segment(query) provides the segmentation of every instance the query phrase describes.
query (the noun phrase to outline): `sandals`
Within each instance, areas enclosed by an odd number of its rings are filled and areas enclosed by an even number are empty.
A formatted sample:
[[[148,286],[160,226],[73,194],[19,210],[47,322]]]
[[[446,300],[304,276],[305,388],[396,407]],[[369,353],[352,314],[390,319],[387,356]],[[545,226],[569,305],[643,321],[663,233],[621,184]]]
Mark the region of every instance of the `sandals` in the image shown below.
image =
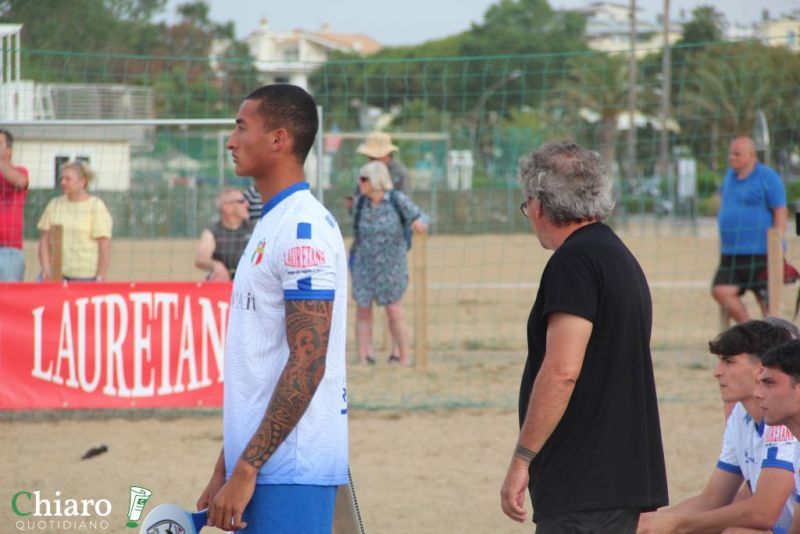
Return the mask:
[[[392,354],[392,355],[389,356],[388,361],[389,364],[400,364],[401,362],[400,358],[397,356]]]
[[[376,361],[374,357],[370,356],[366,356],[365,360],[358,360],[358,363],[370,365],[375,365]]]

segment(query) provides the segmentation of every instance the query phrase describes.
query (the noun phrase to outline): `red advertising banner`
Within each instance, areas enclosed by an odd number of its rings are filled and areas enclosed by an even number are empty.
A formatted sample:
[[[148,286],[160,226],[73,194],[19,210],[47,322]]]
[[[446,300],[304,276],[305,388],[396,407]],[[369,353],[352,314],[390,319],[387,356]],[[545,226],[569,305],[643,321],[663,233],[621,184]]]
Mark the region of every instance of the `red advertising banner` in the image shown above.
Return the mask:
[[[0,409],[160,408],[172,407],[221,406],[224,352],[231,288],[229,283],[159,283],[34,283],[0,284]]]

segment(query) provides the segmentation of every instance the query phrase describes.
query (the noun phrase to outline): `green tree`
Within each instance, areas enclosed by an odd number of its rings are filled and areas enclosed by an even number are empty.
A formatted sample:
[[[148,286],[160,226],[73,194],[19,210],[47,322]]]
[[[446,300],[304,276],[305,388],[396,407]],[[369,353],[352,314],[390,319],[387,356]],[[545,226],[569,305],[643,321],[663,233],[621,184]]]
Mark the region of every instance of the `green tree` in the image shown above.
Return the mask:
[[[627,110],[628,100],[628,63],[626,57],[619,55],[599,55],[577,56],[568,61],[569,75],[557,87],[551,101],[554,110],[564,113],[573,119],[576,129],[582,115],[586,119],[587,112],[599,115],[597,144],[600,148],[600,152],[606,164],[612,167],[616,161],[616,148],[618,133],[617,122],[620,114]]]
[[[587,49],[584,40],[585,19],[579,14],[553,11],[546,0],[503,0],[487,9],[482,22],[459,34],[409,47],[389,47],[365,60],[351,55],[335,55],[310,78],[310,85],[315,95],[324,101],[327,110],[335,110],[336,114],[326,116],[341,125],[352,121],[356,111],[347,103],[354,99],[366,105],[387,108],[424,100],[426,106],[463,118],[461,127],[467,127],[470,116],[479,107],[481,113],[525,105],[541,107],[546,90],[563,77],[564,52]]]
[[[751,135],[757,111],[762,110],[768,118],[774,151],[792,150],[800,139],[800,101],[797,97],[797,88],[800,84],[800,58],[788,50],[778,47],[769,47],[756,43],[729,43],[724,45],[710,46],[698,53],[677,73],[682,89],[677,96],[676,114],[682,128],[681,140],[692,148],[695,155],[704,156],[710,168],[718,170],[724,161],[728,141],[736,135]]]
[[[717,11],[713,6],[706,5],[693,9],[691,20],[683,26],[683,35],[677,45],[688,44],[715,42],[722,40],[724,30],[726,26],[726,20],[724,14]]]
[[[560,53],[587,49],[583,39],[585,27],[585,18],[578,13],[566,11],[554,11],[546,0],[501,0],[488,8],[481,23],[473,25],[471,29],[463,35],[459,46],[461,54],[476,56],[502,54],[520,54],[556,52]]]
[[[22,36],[25,47],[42,50],[63,50],[89,52],[104,52],[119,53],[130,52],[129,45],[143,39],[137,32],[142,31],[152,17],[163,10],[166,0],[80,0],[60,1],[0,0],[0,22],[23,24]]]

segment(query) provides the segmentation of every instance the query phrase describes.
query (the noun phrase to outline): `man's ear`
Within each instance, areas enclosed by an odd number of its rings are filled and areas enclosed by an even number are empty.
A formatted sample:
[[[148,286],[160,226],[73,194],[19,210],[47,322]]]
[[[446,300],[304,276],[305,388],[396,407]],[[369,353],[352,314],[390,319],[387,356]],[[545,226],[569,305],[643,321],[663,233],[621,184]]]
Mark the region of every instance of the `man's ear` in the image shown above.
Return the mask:
[[[270,145],[275,151],[279,152],[286,151],[288,147],[290,150],[292,141],[287,130],[284,128],[278,128],[270,132]]]
[[[542,204],[536,199],[532,199],[534,200],[531,200],[530,204],[534,211],[533,210],[534,215],[538,218],[542,218],[544,215]]]

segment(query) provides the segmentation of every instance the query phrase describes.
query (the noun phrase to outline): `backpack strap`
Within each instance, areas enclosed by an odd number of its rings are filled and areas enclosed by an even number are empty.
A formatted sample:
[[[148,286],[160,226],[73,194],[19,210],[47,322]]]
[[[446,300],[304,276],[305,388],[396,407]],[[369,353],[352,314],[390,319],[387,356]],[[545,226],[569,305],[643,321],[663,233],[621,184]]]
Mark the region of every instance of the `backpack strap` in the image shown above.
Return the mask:
[[[397,213],[400,220],[407,251],[411,248],[412,238],[412,231],[410,226],[407,222],[407,219],[400,205],[396,192],[392,190],[388,192],[390,202]]]
[[[363,195],[359,195],[358,197],[354,215],[353,225],[354,239],[353,243],[354,247],[357,244],[358,240],[359,224],[363,208],[367,200],[367,196]]]
[[[390,203],[398,214],[402,227],[405,228],[406,226],[406,218],[399,204],[399,202],[395,193],[393,190],[388,191]]]

